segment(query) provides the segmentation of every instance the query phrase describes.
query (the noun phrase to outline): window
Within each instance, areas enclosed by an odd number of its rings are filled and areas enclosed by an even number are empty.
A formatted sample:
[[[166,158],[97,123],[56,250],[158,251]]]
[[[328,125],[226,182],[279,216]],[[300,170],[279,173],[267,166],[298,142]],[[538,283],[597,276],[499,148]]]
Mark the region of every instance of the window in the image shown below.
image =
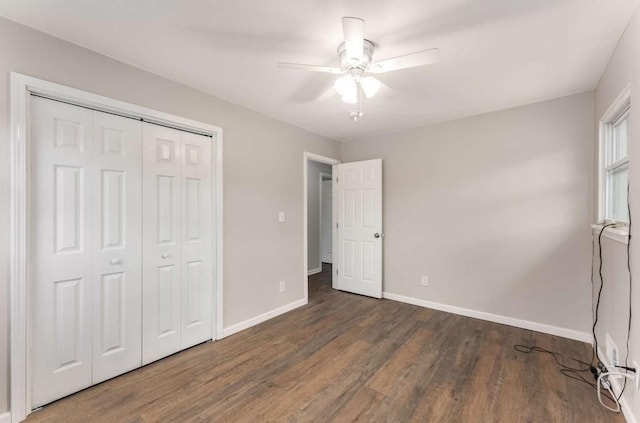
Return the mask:
[[[605,115],[600,124],[600,161],[601,165],[600,186],[600,221],[608,221],[629,222],[627,199],[629,164],[628,147],[629,143],[630,101],[630,92],[627,88]]]

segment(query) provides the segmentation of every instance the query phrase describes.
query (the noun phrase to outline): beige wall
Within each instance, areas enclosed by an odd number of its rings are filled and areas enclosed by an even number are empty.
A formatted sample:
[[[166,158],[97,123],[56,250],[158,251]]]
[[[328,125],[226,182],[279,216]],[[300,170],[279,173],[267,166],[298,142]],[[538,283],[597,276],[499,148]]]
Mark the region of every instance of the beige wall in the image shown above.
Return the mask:
[[[377,158],[383,158],[384,291],[415,298],[585,332],[589,331],[590,313],[589,271],[593,144],[592,118],[593,114],[592,92],[343,144],[342,157],[344,162]],[[429,276],[429,287],[420,286],[420,275]]]
[[[331,175],[332,171],[332,165],[312,161],[308,161],[307,178],[307,189],[308,241],[308,270],[315,270],[321,266],[320,253],[320,203],[319,198],[320,194],[319,181],[319,177],[320,173],[325,173]]]
[[[634,278],[633,297],[633,318],[630,345],[629,363],[635,361],[640,363],[640,310],[638,306],[640,299],[640,289],[637,285],[638,279],[637,269],[640,269],[640,254],[638,254],[638,240],[640,240],[640,199],[638,195],[640,184],[640,168],[637,163],[640,159],[640,104],[637,100],[640,80],[640,10],[633,17],[618,44],[602,77],[595,90],[594,114],[594,130],[597,129],[600,119],[627,84],[632,83],[632,94],[630,156],[631,163],[630,176],[630,197],[632,228],[631,267]],[[601,351],[605,352],[605,335],[609,334],[618,348],[622,359],[626,353],[626,340],[628,323],[629,275],[627,268],[627,250],[625,244],[603,237],[602,247],[604,284],[596,333]],[[630,404],[629,410],[635,414],[636,419],[640,418],[640,397],[634,388],[627,387],[624,398]],[[596,246],[594,265],[596,283],[595,288],[599,286],[598,269],[599,265],[597,244]],[[597,214],[597,202],[593,202],[593,215],[595,221]],[[594,174],[598,169],[598,162],[593,160]],[[594,197],[598,194],[594,187]]]
[[[224,322],[226,327],[303,298],[302,208],[303,184],[302,159],[304,150],[339,159],[339,144],[335,142],[221,100],[17,24],[0,19],[0,71],[3,81],[0,85],[0,221],[4,229],[9,227],[9,72],[13,71],[222,127],[224,132]],[[0,413],[7,409],[8,351],[8,266],[9,230],[0,231]],[[277,283],[281,280],[287,280],[287,292],[280,294]],[[278,224],[278,211],[286,211],[286,224]]]

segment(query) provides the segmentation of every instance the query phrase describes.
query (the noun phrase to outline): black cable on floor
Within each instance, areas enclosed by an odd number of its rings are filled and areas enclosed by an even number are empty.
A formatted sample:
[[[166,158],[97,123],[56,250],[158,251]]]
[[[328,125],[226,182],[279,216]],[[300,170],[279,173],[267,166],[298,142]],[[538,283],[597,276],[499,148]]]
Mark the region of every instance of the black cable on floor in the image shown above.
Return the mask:
[[[579,372],[591,371],[592,365],[584,361],[565,355],[561,353],[545,349],[534,345],[530,346],[519,344],[514,345],[515,350],[521,353],[529,354],[534,352],[538,352],[545,353],[551,355],[559,366],[563,369]],[[584,368],[578,368],[572,367],[561,362],[559,357],[563,357],[561,358],[572,361],[579,364],[583,364]]]
[[[532,346],[528,346],[520,344],[517,344],[513,346],[515,350],[521,353],[530,354],[534,352],[546,353],[552,356],[557,364],[561,367],[560,372],[562,375],[586,384],[596,390],[598,386],[594,383],[583,377],[581,373],[588,372],[591,374],[594,368],[591,364],[582,360],[554,351],[545,349],[534,345]],[[575,367],[565,364],[561,361],[561,358],[582,365],[582,368]],[[616,403],[616,400],[606,393],[603,395],[612,402]]]
[[[580,373],[576,372],[566,369],[561,369],[560,371],[563,375],[567,377],[584,383],[590,386],[595,390],[597,390],[597,385],[589,380],[584,378]],[[605,391],[602,395],[614,403],[617,401],[608,394]]]

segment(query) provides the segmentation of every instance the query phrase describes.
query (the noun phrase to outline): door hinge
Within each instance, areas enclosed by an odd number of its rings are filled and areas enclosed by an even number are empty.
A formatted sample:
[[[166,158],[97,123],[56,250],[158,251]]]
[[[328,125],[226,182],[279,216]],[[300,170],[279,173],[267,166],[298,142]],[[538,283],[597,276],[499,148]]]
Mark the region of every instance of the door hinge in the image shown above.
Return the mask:
[[[337,268],[336,270],[336,275],[340,274],[339,273],[339,271]]]
[[[336,183],[340,182],[339,181],[339,179],[337,176],[336,178]]]
[[[336,229],[340,228],[339,227],[339,225],[336,221]]]

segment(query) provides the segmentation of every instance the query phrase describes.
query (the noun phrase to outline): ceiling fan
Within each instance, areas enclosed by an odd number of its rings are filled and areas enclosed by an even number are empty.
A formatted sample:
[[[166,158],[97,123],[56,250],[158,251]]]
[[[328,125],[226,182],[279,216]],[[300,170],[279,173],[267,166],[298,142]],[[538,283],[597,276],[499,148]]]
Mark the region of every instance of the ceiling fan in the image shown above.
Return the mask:
[[[334,85],[336,90],[341,96],[343,101],[356,105],[355,110],[349,111],[349,117],[355,121],[363,116],[362,107],[362,93],[369,99],[380,89],[381,81],[367,74],[378,74],[437,63],[439,50],[434,48],[376,62],[372,62],[375,47],[372,42],[364,38],[364,20],[356,17],[343,17],[342,22],[344,41],[338,46],[337,51],[340,62],[340,67],[323,66],[282,62],[278,63],[278,68],[321,72],[339,75],[345,74],[336,80]]]

